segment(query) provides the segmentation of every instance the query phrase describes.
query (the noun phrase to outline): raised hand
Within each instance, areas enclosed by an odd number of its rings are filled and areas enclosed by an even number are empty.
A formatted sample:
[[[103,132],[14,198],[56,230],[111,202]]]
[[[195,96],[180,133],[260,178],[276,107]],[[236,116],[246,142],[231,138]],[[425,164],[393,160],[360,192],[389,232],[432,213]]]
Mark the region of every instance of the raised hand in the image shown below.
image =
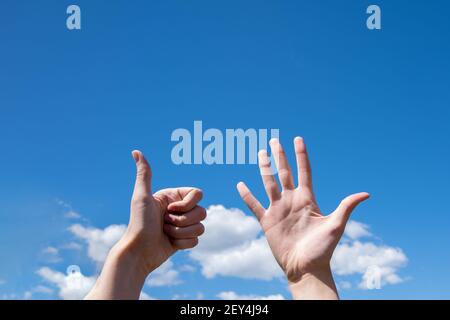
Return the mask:
[[[297,137],[294,141],[297,162],[298,180],[298,186],[295,187],[291,170],[284,151],[278,140],[274,139],[270,141],[271,150],[277,167],[280,184],[282,188],[281,193],[271,169],[269,159],[266,151],[261,151],[258,155],[259,165],[264,186],[270,201],[270,207],[265,209],[252,194],[244,183],[240,182],[237,187],[242,198],[249,208],[259,220],[275,258],[287,276],[293,297],[299,299],[338,299],[337,291],[331,274],[330,261],[334,250],[343,234],[346,224],[353,209],[361,202],[369,198],[369,193],[359,193],[349,196],[342,201],[335,211],[328,215],[323,215],[315,199],[313,191],[311,169],[303,138]]]
[[[136,181],[131,203],[131,214],[127,232],[124,237],[128,243],[133,243],[135,247],[139,247],[146,270],[148,274],[160,265],[177,250],[192,248],[197,245],[199,236],[204,232],[204,226],[199,222],[206,217],[206,210],[196,204],[202,199],[202,191],[196,188],[189,187],[165,189],[152,194],[151,183],[152,174],[150,166],[141,152],[135,150],[133,154],[137,167]]]
[[[110,252],[98,281],[86,299],[137,299],[148,274],[158,267],[179,249],[187,249],[195,247],[198,243],[198,238],[204,231],[204,226],[200,223],[206,216],[206,210],[196,204],[202,199],[202,191],[196,188],[189,187],[165,189],[152,194],[151,182],[152,178],[151,168],[141,151],[133,151],[132,155],[136,163],[137,171],[135,185],[131,203],[130,222],[124,235]]]

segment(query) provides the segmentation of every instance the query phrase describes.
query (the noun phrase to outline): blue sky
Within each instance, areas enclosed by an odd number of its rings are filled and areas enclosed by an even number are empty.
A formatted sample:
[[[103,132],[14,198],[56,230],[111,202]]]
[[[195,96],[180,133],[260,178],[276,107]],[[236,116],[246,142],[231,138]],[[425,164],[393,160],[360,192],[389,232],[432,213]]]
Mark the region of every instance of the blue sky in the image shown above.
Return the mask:
[[[205,190],[204,207],[220,204],[226,208],[238,208],[249,214],[235,190],[235,183],[244,179],[261,199],[265,199],[257,168],[253,166],[175,166],[171,161],[171,132],[178,128],[193,129],[193,120],[202,120],[205,128],[279,128],[281,139],[288,151],[292,151],[291,141],[295,135],[303,135],[308,145],[313,166],[316,195],[323,212],[330,212],[347,193],[370,191],[372,198],[355,212],[354,219],[369,226],[373,236],[363,241],[401,249],[408,261],[395,272],[403,279],[400,283],[383,286],[382,290],[361,290],[356,287],[362,274],[339,275],[338,280],[352,282],[352,288],[340,291],[343,298],[450,298],[450,258],[446,251],[450,241],[447,201],[449,192],[450,83],[448,2],[444,1],[231,1],[98,1],[76,0],[82,11],[82,31],[68,31],[65,24],[68,1],[28,1],[6,0],[0,4],[0,251],[0,295],[21,298],[27,292],[41,285],[54,291],[35,290],[32,298],[58,298],[58,288],[35,272],[45,266],[56,272],[65,272],[68,265],[78,264],[86,275],[94,275],[98,268],[86,252],[86,242],[67,230],[73,224],[103,229],[112,224],[126,224],[135,168],[129,152],[136,148],[143,150],[154,168],[154,190],[170,186],[195,185]],[[208,280],[201,272],[202,266],[186,252],[171,259],[182,283],[159,287],[146,287],[144,291],[153,297],[170,299],[176,296],[214,298],[221,292],[231,291],[241,295],[288,295],[285,283],[275,276],[271,281],[219,275]],[[367,6],[374,3],[382,8],[382,31],[369,31],[365,26]],[[81,214],[80,218],[69,218],[64,214],[71,210]],[[58,257],[49,258],[48,247],[56,248]],[[78,249],[62,249],[71,242],[81,245]]]

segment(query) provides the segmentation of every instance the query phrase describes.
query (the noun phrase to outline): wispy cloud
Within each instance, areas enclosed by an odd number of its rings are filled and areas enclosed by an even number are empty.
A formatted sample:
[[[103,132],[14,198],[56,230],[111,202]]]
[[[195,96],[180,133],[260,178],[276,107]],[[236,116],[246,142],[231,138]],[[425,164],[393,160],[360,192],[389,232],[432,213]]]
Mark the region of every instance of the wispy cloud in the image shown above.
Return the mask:
[[[41,251],[41,254],[44,260],[49,263],[57,263],[62,261],[62,259],[59,254],[59,249],[55,247],[49,246],[48,246]]]
[[[68,211],[64,213],[64,217],[70,219],[79,219],[81,218],[81,214],[75,211],[71,210],[69,211]]]
[[[87,242],[88,250],[87,254],[91,259],[99,264],[101,264],[105,261],[109,251],[112,247],[121,237],[124,233],[126,229],[126,225],[110,225],[104,229],[100,229],[91,227],[86,227],[80,224],[76,224],[69,227],[69,231],[77,237]]]
[[[166,286],[171,286],[179,284],[182,282],[180,278],[180,272],[174,268],[173,262],[169,259],[158,268],[150,274],[146,282],[147,285],[151,287]]]
[[[224,300],[285,300],[285,298],[280,294],[276,294],[264,296],[251,294],[246,295],[242,295],[238,294],[233,291],[226,291],[224,292],[220,292],[217,296],[219,299]]]

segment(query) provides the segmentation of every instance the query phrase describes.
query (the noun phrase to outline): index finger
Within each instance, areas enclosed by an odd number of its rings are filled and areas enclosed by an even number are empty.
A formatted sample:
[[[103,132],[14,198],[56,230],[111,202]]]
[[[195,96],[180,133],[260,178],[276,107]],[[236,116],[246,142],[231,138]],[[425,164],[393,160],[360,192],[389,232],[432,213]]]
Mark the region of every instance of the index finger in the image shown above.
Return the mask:
[[[169,204],[167,208],[169,211],[183,213],[181,212],[186,212],[192,210],[203,197],[203,193],[202,190],[195,188],[179,188],[175,190],[177,191],[182,200],[174,202]]]

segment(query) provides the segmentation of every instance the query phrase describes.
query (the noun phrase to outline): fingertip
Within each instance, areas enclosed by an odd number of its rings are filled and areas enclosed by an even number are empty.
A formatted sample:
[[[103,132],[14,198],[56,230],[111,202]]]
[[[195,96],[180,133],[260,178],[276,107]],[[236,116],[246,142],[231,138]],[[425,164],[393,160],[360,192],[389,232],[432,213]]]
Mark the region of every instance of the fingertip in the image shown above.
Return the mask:
[[[170,203],[167,207],[168,210],[171,211],[177,212],[178,211],[180,207],[179,202],[173,202],[175,203]]]
[[[241,196],[242,198],[243,194],[244,194],[249,190],[245,183],[241,181],[241,182],[238,183],[236,187],[238,192]]]
[[[305,138],[298,136],[294,138],[294,145],[296,152],[303,152],[305,149],[305,144],[304,139]]]
[[[279,139],[277,138],[271,138],[269,142],[270,145],[273,146],[271,145],[275,145],[279,144]]]
[[[304,139],[302,137],[298,136],[297,135],[294,139],[294,143],[300,143],[304,142]]]
[[[366,200],[370,198],[370,194],[367,192],[362,192],[356,195],[359,197],[361,198],[359,199]]]
[[[361,201],[365,201],[371,198],[371,195],[370,194],[366,192],[365,194],[364,192],[363,200]]]
[[[263,149],[261,149],[260,151],[259,149],[258,156],[259,158],[263,158],[267,157],[267,150]]]
[[[202,190],[198,188],[193,188],[194,191],[192,191],[198,194],[197,198],[198,196],[198,202],[202,200],[203,198],[203,194],[204,196],[203,190]]]
[[[136,163],[140,162],[139,161],[140,156],[141,152],[138,150],[133,150],[131,153],[132,156]]]

